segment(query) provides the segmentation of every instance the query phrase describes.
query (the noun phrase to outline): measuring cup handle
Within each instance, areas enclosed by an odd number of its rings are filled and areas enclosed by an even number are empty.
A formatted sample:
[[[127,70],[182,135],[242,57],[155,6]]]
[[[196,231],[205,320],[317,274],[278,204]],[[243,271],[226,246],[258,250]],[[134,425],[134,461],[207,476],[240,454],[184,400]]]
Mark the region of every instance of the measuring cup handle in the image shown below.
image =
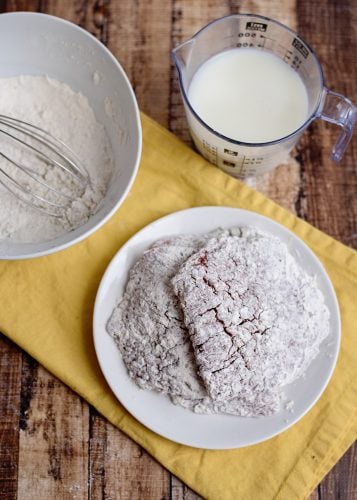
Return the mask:
[[[357,107],[347,98],[340,94],[324,88],[320,107],[317,116],[326,121],[339,125],[344,130],[342,130],[338,139],[332,150],[331,157],[336,162],[340,161],[352,136],[355,123],[357,119]]]

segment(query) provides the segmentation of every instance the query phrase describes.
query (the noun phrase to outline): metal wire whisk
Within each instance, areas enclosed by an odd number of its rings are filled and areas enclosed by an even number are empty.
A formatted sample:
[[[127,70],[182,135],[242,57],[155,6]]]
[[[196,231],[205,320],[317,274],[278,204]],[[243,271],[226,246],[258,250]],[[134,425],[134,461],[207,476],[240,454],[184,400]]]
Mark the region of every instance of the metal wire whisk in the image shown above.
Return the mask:
[[[52,217],[62,217],[71,203],[80,197],[90,183],[89,174],[76,155],[67,145],[42,128],[22,120],[0,114],[0,134],[6,137],[6,143],[11,145],[9,152],[5,152],[0,138],[0,184],[9,192],[23,203]],[[51,185],[48,166],[52,170],[58,169],[61,174],[61,188]],[[23,162],[23,155],[19,148],[26,150],[26,162]],[[20,159],[16,158],[15,152],[20,154]]]

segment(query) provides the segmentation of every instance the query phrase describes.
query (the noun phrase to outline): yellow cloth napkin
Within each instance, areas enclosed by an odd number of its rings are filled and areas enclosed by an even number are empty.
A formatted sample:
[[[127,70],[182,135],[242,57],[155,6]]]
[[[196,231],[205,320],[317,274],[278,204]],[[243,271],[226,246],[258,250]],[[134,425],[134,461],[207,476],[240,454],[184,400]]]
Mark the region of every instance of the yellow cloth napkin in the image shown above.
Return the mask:
[[[28,261],[0,262],[0,329],[55,375],[83,397],[112,422],[142,446],[166,467],[204,497],[212,500],[229,499],[303,499],[315,487],[353,441],[357,432],[356,411],[357,350],[356,313],[357,287],[357,254],[288,212],[265,197],[215,168],[146,116],[142,116],[144,137],[143,157],[135,184],[123,205],[106,225],[85,241],[57,254]],[[295,426],[273,439],[248,448],[225,451],[207,451],[178,445],[149,431],[124,410],[109,390],[97,363],[92,341],[92,314],[95,295],[102,275],[111,259],[125,241],[145,225],[166,214],[182,209],[201,205],[222,205],[245,208],[264,214],[287,226],[308,243],[324,264],[335,286],[342,312],[342,347],[336,370],[328,387],[316,406]]]

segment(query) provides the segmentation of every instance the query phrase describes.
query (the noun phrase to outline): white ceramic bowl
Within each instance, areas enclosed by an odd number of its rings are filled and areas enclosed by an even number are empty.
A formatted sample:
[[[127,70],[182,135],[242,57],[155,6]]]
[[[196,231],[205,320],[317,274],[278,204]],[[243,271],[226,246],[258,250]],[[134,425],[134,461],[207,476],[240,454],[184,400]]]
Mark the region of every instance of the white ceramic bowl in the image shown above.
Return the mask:
[[[118,208],[125,198],[136,176],[141,153],[142,138],[139,111],[135,96],[124,70],[105,46],[84,30],[69,22],[55,17],[42,14],[20,13],[0,14],[0,78],[24,74],[33,75],[47,75],[67,84],[87,97],[99,121],[104,125],[111,142],[114,156],[115,168],[106,196],[101,205],[99,211],[82,226],[50,241],[38,243],[15,243],[8,240],[0,240],[0,259],[20,259],[37,257],[61,250],[85,238],[105,223]],[[109,102],[114,113],[106,113],[106,106]]]

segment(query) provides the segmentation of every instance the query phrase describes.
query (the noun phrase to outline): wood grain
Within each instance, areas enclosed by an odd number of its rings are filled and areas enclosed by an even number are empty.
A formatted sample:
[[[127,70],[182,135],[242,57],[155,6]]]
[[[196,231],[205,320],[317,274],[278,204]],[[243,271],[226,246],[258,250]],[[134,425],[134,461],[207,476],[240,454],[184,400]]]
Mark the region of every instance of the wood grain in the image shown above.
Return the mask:
[[[326,477],[319,487],[318,490],[320,499],[331,499],[352,500],[356,500],[357,496],[356,471],[357,471],[357,446],[355,445],[344,455],[338,463]]]
[[[174,476],[172,476],[171,481],[171,495],[170,500],[199,500],[201,497],[191,490],[188,486],[184,484],[178,479]]]
[[[338,132],[335,127],[317,120],[311,126],[303,141],[300,151],[300,160],[303,166],[302,187],[301,191],[303,200],[299,215],[309,220],[312,224],[348,245],[357,247],[357,206],[356,202],[357,182],[357,144],[355,136],[341,165],[334,164],[329,156],[334,141]],[[356,87],[357,71],[355,60],[357,52],[357,38],[355,34],[355,27],[357,20],[357,4],[347,10],[343,2],[329,1],[324,5],[317,0],[309,2],[298,2],[299,32],[307,38],[316,51],[323,66],[327,86],[336,91],[343,93],[355,102],[357,101],[357,91]],[[312,26],[312,19],[318,19],[318,26]],[[352,54],[352,62],[348,59]]]
[[[50,499],[63,496],[69,498],[87,498],[88,482],[88,421],[89,407],[84,402],[29,357],[24,357],[22,376],[22,401],[26,401],[21,408],[20,422],[18,480],[18,499],[23,500]]]
[[[61,498],[92,499],[197,500],[198,496],[169,473],[122,433],[111,425],[84,402],[8,341],[0,340],[0,498],[25,500]],[[324,67],[328,87],[345,94],[356,102],[356,36],[357,6],[354,0],[271,0],[268,4],[262,0],[196,0],[146,1],[74,0],[0,0],[0,11],[28,10],[45,12],[65,18],[82,26],[106,44],[123,65],[133,85],[141,109],[172,131],[188,144],[192,144],[189,134],[179,91],[175,69],[170,59],[170,49],[191,36],[207,22],[229,13],[246,12],[261,13],[275,18],[297,30],[314,46]],[[287,164],[256,180],[254,186],[286,207],[346,244],[357,247],[356,163],[357,145],[354,139],[341,166],[336,167],[329,159],[329,152],[337,132],[336,128],[321,122],[313,122]],[[357,499],[356,457],[357,449],[355,445],[340,461],[311,496],[311,500]]]
[[[140,499],[151,499],[168,500],[170,496],[170,477],[166,470],[154,461],[145,451],[110,424],[92,409],[90,423],[89,490],[89,499],[114,499],[119,498],[123,500]]]
[[[17,491],[18,459],[19,412],[21,401],[21,374],[22,356],[20,351],[16,348],[7,339],[3,338],[0,343],[0,499],[7,500],[16,499]]]
[[[113,23],[113,35],[108,46],[124,65],[138,98],[140,108],[151,116],[164,126],[168,124],[169,107],[170,63],[170,31],[171,25],[170,21],[171,15],[170,2],[163,2],[159,0],[152,0],[148,2],[126,2],[122,4],[118,3],[117,7],[113,6],[113,17],[119,20],[124,18],[126,23]],[[129,17],[124,11],[124,5],[130,6]]]

